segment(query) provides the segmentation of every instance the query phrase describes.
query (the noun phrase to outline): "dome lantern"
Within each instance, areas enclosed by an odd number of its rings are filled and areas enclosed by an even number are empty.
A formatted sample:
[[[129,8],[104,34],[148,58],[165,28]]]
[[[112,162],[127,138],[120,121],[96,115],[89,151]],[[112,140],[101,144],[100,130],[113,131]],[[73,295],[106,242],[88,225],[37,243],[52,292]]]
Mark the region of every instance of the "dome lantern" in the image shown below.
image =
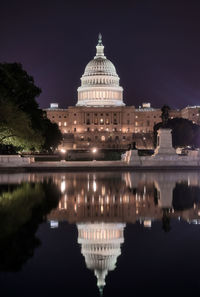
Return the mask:
[[[106,57],[104,55],[104,47],[102,43],[102,36],[100,32],[99,34],[97,47],[96,45],[96,56],[93,58],[96,59],[100,57],[104,59],[106,59]]]

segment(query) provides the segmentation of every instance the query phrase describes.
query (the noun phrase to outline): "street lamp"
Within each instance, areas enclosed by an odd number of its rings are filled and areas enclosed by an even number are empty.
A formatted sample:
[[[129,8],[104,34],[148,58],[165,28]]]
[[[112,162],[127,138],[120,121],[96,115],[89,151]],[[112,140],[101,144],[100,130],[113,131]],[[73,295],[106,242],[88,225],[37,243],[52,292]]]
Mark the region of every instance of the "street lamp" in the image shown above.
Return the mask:
[[[94,157],[97,151],[97,148],[93,148],[92,150],[93,156],[93,161],[95,161]]]
[[[66,149],[62,148],[60,149],[61,155],[61,162],[65,162],[66,153]]]

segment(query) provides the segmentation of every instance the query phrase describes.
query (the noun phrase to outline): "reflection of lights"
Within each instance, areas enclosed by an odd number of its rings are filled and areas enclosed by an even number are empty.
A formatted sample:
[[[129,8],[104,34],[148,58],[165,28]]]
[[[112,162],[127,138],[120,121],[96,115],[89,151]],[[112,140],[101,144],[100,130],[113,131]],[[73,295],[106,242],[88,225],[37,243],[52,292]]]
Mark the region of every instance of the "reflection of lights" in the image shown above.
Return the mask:
[[[108,205],[109,203],[109,196],[107,194],[106,201]]]
[[[144,220],[143,225],[145,226],[143,227],[151,228],[151,220]]]
[[[96,182],[97,181],[93,180],[93,191],[96,192],[97,188]]]
[[[77,205],[75,203],[74,208],[75,214],[77,211]]]
[[[65,193],[64,200],[64,207],[67,211],[67,195]]]
[[[104,208],[102,204],[101,207],[101,213],[103,213]]]
[[[64,180],[65,181],[61,181],[61,192],[64,192],[66,188],[66,181]]]
[[[59,222],[54,220],[51,220],[50,223],[50,228],[51,228],[53,229],[58,228],[59,224]]]

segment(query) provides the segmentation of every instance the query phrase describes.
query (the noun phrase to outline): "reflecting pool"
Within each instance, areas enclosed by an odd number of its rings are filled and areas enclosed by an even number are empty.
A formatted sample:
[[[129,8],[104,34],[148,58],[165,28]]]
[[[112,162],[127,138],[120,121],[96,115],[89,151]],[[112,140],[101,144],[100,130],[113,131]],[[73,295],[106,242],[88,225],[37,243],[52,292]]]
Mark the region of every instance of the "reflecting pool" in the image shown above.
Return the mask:
[[[24,297],[41,296],[144,296],[150,295],[175,296],[193,296],[200,288],[199,272],[200,262],[200,173],[184,171],[180,172],[136,172],[58,173],[0,174],[0,280],[1,296],[19,296]]]

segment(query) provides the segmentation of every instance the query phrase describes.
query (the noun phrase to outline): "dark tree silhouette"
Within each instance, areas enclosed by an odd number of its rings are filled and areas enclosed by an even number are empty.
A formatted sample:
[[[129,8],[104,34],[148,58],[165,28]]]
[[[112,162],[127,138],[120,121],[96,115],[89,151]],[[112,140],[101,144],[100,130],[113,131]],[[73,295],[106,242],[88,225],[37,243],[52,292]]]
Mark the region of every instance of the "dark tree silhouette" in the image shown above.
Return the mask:
[[[40,139],[41,145],[44,150],[51,150],[55,149],[61,141],[62,137],[57,125],[52,123],[47,119],[46,114],[42,109],[40,109],[36,99],[40,95],[41,91],[40,87],[35,86],[33,77],[27,74],[27,72],[23,69],[21,64],[17,63],[0,63],[0,109],[3,115],[6,111],[9,116],[9,120],[6,124],[6,116],[3,124],[1,126],[1,117],[0,120],[0,128],[5,127],[9,128],[5,131],[10,131],[10,126],[14,131],[14,124],[16,121],[20,128],[20,122],[23,126],[25,131],[29,127],[30,132],[23,135],[23,129],[16,129],[16,132],[20,130],[24,140],[28,138],[25,136],[31,133],[34,136],[30,137],[35,140]],[[16,119],[16,113],[18,113],[22,119],[17,122],[17,117]],[[0,131],[0,139],[4,134],[1,135],[1,128]],[[50,135],[52,137],[50,140]],[[13,144],[12,142],[8,144]],[[23,147],[23,142],[21,146]],[[13,126],[11,125],[13,122]]]

